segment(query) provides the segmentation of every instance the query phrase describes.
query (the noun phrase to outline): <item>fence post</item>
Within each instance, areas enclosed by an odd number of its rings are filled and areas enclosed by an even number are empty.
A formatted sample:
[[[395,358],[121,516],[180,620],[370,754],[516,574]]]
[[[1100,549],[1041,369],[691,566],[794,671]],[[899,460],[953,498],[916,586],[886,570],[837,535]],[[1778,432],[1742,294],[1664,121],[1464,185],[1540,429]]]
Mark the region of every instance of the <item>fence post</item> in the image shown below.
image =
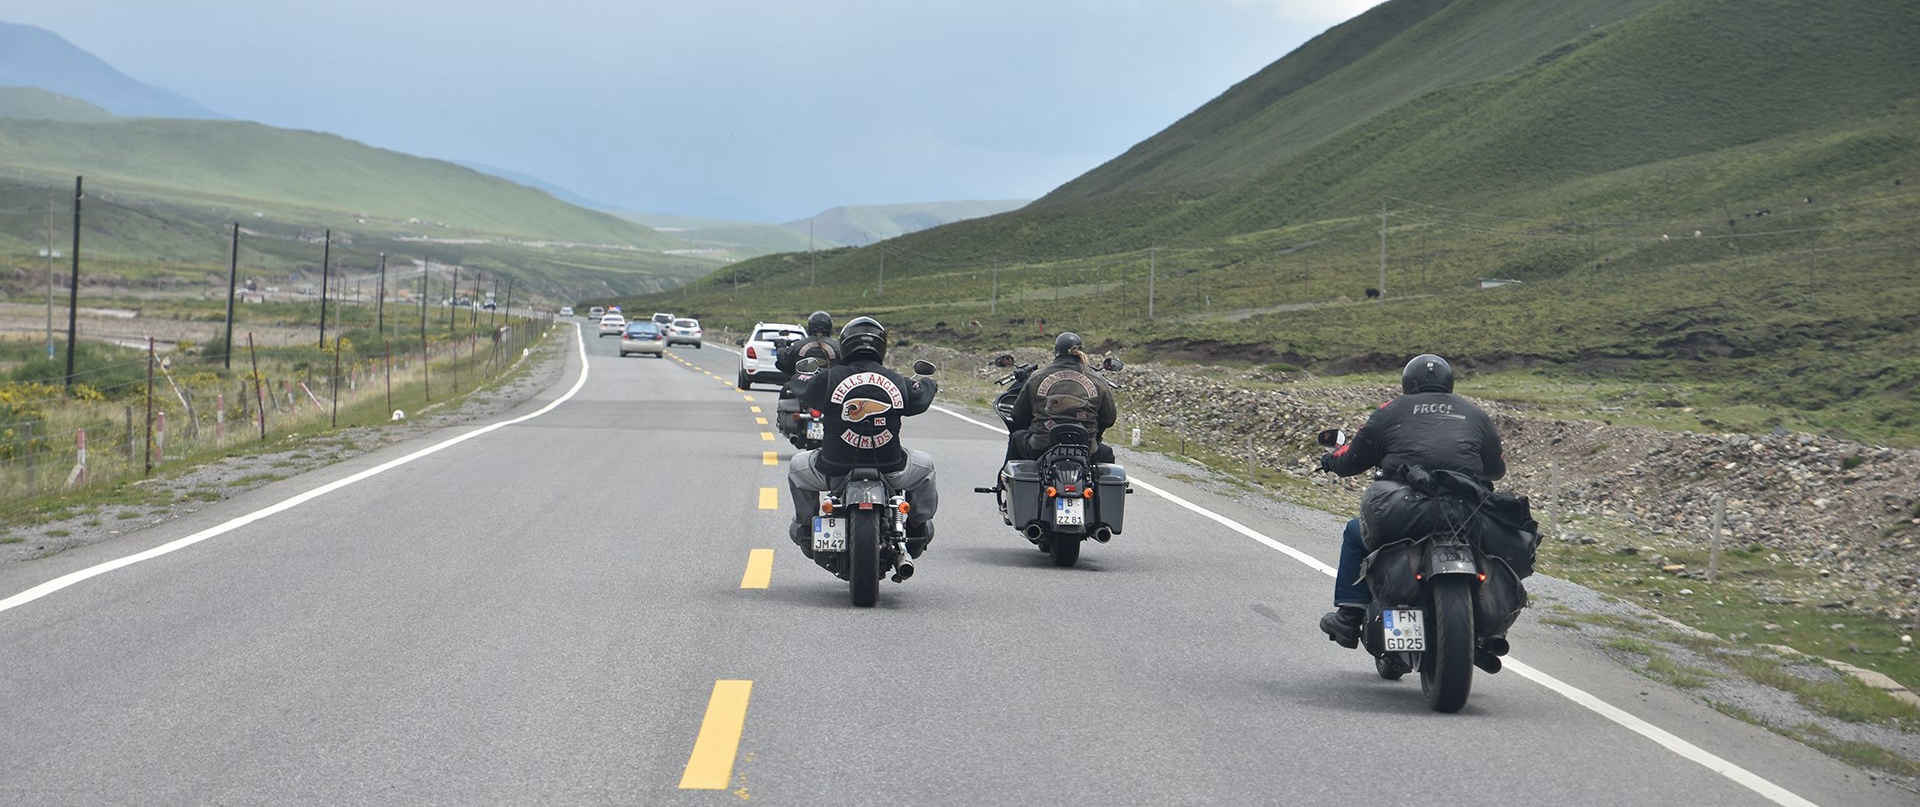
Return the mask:
[[[125,419],[125,432],[124,451],[126,459],[126,466],[129,472],[135,461],[135,451],[134,442],[135,434],[131,406],[123,407]]]
[[[224,427],[225,419],[224,394],[216,394],[216,443],[224,443],[225,435],[225,431]]]
[[[150,475],[153,465],[153,430],[154,418],[152,398],[154,365],[154,339],[149,336],[149,350],[145,396],[145,404],[146,408],[145,473]]]
[[[334,370],[332,376],[331,403],[331,428],[337,428],[338,422],[337,414],[338,408],[340,365],[340,352],[342,344],[342,337],[336,336],[334,355]]]
[[[1711,501],[1714,511],[1712,521],[1710,540],[1710,554],[1706,580],[1710,584],[1716,582],[1722,538],[1722,529],[1724,521],[1725,501],[1723,494],[1716,494]]]
[[[36,493],[37,481],[37,453],[34,449],[33,428],[33,423],[30,421],[24,424],[25,436],[25,458],[28,495],[32,496]]]
[[[264,404],[264,391],[263,382],[258,371],[257,356],[255,351],[253,336],[250,331],[248,335],[250,360],[252,367],[253,377],[259,414],[259,421],[261,438],[264,443],[267,437],[266,416],[266,408]]]
[[[149,468],[163,463],[165,455],[166,420],[164,411],[156,414],[156,421],[153,459],[150,463]]]
[[[86,436],[84,428],[76,430],[77,450],[77,457],[76,464],[69,476],[67,482],[68,489],[86,483],[88,474],[87,459]]]

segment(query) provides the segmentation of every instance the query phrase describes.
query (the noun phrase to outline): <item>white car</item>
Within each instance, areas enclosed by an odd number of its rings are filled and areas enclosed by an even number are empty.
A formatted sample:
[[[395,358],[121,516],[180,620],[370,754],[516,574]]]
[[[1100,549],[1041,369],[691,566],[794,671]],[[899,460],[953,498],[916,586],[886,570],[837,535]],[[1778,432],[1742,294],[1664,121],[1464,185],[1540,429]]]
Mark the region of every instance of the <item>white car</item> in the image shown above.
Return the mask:
[[[619,314],[607,314],[599,319],[599,336],[603,337],[611,335],[618,336],[624,332],[627,324],[625,318]]]
[[[806,339],[806,333],[800,325],[762,322],[757,324],[744,344],[741,353],[741,367],[737,381],[737,389],[748,390],[753,383],[778,384],[785,382],[789,376],[777,369],[775,363],[780,345],[788,345]]]
[[[679,318],[673,320],[665,329],[665,341],[668,346],[679,344],[689,344],[698,349],[703,347],[703,332],[698,320],[690,318]]]
[[[570,306],[562,306],[559,311],[559,316],[568,317],[574,316],[574,309]]]

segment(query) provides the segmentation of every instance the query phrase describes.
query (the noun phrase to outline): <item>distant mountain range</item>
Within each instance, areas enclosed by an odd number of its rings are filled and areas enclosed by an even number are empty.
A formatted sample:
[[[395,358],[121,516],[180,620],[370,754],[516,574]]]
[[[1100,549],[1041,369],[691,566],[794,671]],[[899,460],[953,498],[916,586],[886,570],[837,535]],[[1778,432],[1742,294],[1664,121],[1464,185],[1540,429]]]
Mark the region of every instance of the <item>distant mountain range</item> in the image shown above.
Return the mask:
[[[33,26],[0,22],[0,87],[36,87],[82,100],[118,116],[217,119],[226,117],[174,92],[142,83],[122,73],[90,53],[75,46],[55,33]]]

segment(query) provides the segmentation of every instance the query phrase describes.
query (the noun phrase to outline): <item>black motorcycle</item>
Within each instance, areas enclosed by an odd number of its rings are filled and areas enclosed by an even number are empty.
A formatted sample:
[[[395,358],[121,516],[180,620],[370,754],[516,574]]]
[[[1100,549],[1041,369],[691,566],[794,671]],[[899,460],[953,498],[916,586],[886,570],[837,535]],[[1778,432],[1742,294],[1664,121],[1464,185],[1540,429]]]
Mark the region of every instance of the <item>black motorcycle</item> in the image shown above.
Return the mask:
[[[823,426],[819,412],[802,406],[797,397],[813,376],[813,372],[802,372],[797,365],[795,374],[782,384],[776,404],[775,427],[796,449],[807,450],[820,448],[824,437]],[[788,349],[797,339],[780,346],[782,350]]]
[[[1374,659],[1379,676],[1392,681],[1417,670],[1427,704],[1435,711],[1453,713],[1464,707],[1470,693],[1475,666],[1495,674],[1510,647],[1505,634],[1527,601],[1519,578],[1531,573],[1539,528],[1527,514],[1526,497],[1488,491],[1463,475],[1413,469],[1403,503],[1423,516],[1403,518],[1409,529],[1381,537],[1360,567],[1375,600],[1367,608],[1360,644]],[[1322,431],[1317,442],[1331,449],[1345,444],[1347,435],[1341,430]]]
[[[1103,544],[1122,531],[1126,494],[1131,493],[1125,469],[1117,463],[1098,463],[1093,456],[1096,436],[1079,424],[1061,424],[1051,428],[1052,447],[1037,460],[1009,460],[1002,466],[994,488],[975,488],[975,493],[993,493],[1004,522],[1020,531],[1037,549],[1048,553],[1055,567],[1071,567],[1077,563],[1083,542],[1089,538]],[[1011,371],[995,383],[1009,386],[995,399],[995,409],[1011,433],[1013,409],[1029,377],[1039,368],[1034,364],[1016,365],[1011,354],[997,357],[994,365]],[[1101,369],[1112,373],[1125,367],[1119,360],[1109,357],[1101,363]]]
[[[820,498],[817,516],[812,519],[812,558],[816,564],[849,583],[852,604],[857,607],[871,607],[876,604],[880,579],[891,573],[892,582],[900,583],[914,576],[915,566],[906,544],[906,522],[911,506],[903,491],[895,491],[878,468],[856,466],[844,477],[834,479],[833,488]],[[796,367],[810,373],[824,371],[827,362],[818,358],[803,359]],[[938,369],[932,362],[916,360],[912,368],[917,377],[931,375]]]

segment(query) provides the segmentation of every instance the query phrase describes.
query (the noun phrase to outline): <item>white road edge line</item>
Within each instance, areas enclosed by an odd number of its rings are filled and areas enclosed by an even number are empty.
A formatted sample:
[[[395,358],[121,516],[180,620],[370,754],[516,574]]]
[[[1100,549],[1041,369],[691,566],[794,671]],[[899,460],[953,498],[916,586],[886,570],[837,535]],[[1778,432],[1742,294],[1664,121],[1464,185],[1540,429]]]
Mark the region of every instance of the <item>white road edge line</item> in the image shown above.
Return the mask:
[[[202,531],[141,552],[64,575],[0,600],[0,613],[13,609],[94,577],[167,554],[227,533],[392,469],[493,431],[539,417],[551,411],[577,394],[587,380],[589,367],[579,325],[575,323],[576,344],[582,363],[582,371],[578,380],[566,393],[535,412],[482,427],[316,488]]]
[[[1696,763],[1784,807],[1818,807],[1814,803],[1591,694],[1510,657],[1503,659],[1506,668],[1629,730],[1641,735],[1684,758]],[[1262,534],[1228,517],[1213,512],[1160,488],[1130,476],[1130,483],[1284,554],[1330,577],[1336,576],[1336,569],[1303,552]],[[933,409],[1000,434],[1007,434],[1005,429],[940,406]]]

